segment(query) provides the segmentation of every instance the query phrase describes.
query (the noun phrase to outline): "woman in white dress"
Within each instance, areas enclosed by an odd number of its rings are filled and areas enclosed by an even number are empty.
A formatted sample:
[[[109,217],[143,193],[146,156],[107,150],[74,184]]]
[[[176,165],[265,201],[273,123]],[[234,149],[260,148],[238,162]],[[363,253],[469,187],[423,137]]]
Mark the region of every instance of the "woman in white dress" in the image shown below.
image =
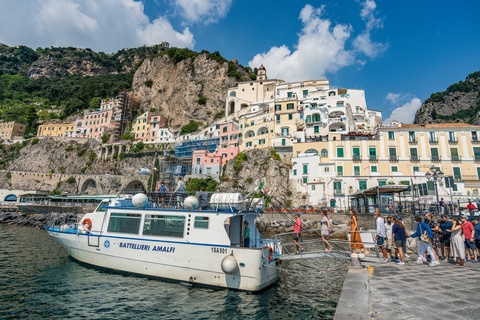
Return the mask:
[[[331,224],[326,211],[322,211],[323,219],[322,217],[321,226],[321,231],[322,239],[325,245],[325,251],[327,252],[331,252],[332,248],[332,247],[327,240],[330,235],[330,230]]]
[[[451,230],[446,230],[447,232],[451,232],[451,253],[454,258],[459,260],[459,263],[456,263],[456,265],[461,266],[465,266],[465,244],[463,235],[463,231],[460,219],[452,219],[452,226]]]

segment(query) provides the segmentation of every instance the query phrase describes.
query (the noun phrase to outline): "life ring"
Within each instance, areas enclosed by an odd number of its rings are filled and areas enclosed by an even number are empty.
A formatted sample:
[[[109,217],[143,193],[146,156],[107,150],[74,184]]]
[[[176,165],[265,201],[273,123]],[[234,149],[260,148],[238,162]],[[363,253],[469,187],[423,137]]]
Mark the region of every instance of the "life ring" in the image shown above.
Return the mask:
[[[273,259],[273,251],[272,247],[268,247],[268,250],[270,254],[269,259],[270,263]]]
[[[92,222],[90,218],[85,218],[87,219],[84,219],[82,223],[86,229],[90,230],[92,227]]]

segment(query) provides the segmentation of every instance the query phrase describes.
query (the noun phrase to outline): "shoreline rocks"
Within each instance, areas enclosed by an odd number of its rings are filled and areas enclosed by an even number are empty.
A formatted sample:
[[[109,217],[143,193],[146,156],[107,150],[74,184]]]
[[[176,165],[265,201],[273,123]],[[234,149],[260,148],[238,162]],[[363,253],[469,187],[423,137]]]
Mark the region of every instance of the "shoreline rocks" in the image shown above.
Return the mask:
[[[34,227],[38,229],[44,229],[49,225],[55,220],[58,220],[58,224],[63,224],[69,222],[78,221],[84,215],[79,215],[71,213],[60,213],[52,212],[45,214],[41,214],[27,215],[26,213],[18,212],[0,211],[0,223],[22,226],[29,226]]]

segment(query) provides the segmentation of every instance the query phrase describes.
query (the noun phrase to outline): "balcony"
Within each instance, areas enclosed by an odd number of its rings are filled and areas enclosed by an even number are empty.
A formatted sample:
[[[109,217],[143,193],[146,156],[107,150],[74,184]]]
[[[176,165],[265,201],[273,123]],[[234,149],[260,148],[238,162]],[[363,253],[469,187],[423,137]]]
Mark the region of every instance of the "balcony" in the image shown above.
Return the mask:
[[[441,160],[440,156],[436,155],[438,156],[432,156],[431,159],[432,162],[437,162],[441,161]]]
[[[476,139],[472,138],[471,142],[473,143],[471,144],[480,144],[480,140],[475,138]]]
[[[413,138],[412,140],[410,137],[409,142],[409,144],[416,144],[419,142],[417,140]]]
[[[480,161],[480,155],[475,154],[477,155],[474,156],[474,160],[476,161]]]
[[[411,161],[419,161],[419,156],[412,156],[410,157]]]
[[[354,171],[354,175],[356,176],[360,176],[360,171]]]
[[[360,162],[361,160],[361,156],[359,155],[353,155],[353,161],[356,162]]]
[[[429,143],[432,144],[438,144],[438,140],[435,138],[431,139],[429,139]]]
[[[449,143],[452,144],[458,144],[458,140],[453,138],[454,139],[449,139]]]
[[[389,158],[390,161],[393,162],[398,161],[398,157],[395,155],[390,155]]]
[[[344,194],[342,190],[340,189],[335,189],[334,191],[335,195],[343,195]]]
[[[378,161],[377,157],[375,156],[377,155],[370,155],[369,157],[369,161],[374,162]]]
[[[461,161],[461,160],[460,156],[456,155],[452,155],[451,158],[452,161]]]

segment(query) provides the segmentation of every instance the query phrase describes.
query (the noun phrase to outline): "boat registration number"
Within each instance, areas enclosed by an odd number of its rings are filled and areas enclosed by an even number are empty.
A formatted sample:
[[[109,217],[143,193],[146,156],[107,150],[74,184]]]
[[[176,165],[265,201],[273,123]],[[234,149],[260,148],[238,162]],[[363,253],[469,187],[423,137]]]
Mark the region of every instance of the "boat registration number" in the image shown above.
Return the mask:
[[[212,247],[212,249],[211,247],[212,253],[228,254],[227,253],[227,248]]]

